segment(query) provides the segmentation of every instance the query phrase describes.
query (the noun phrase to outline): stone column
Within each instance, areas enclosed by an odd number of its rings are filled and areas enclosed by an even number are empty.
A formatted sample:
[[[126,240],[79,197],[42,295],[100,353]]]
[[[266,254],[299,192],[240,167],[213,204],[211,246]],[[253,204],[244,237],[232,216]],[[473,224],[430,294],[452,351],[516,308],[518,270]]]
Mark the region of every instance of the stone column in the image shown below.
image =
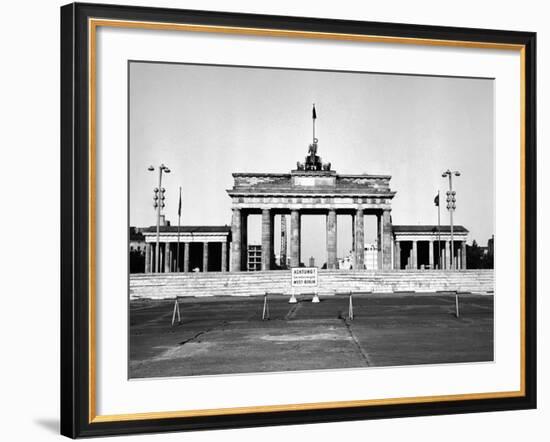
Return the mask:
[[[272,219],[270,209],[263,209],[262,212],[261,239],[262,237],[261,262],[261,270],[271,270],[272,240]]]
[[[300,231],[301,229],[300,214],[298,210],[291,210],[291,224],[290,228],[291,232],[290,247],[290,263],[291,267],[299,267],[300,263]]]
[[[382,268],[385,270],[389,270],[392,268],[391,257],[391,237],[392,233],[391,212],[390,210],[384,210],[382,214],[382,231],[381,235],[382,241]]]
[[[355,233],[356,222],[356,218],[354,214],[352,214],[352,252],[355,252],[356,242],[356,237],[355,239],[356,231]]]
[[[247,227],[248,223],[248,214],[242,210],[241,215],[241,269],[246,271],[248,268],[248,246],[247,235],[248,231]]]
[[[145,273],[150,273],[151,271],[151,245],[150,243],[146,243],[145,248]]]
[[[184,245],[184,263],[183,272],[189,272],[190,258],[190,244],[189,242],[185,242]]]
[[[227,270],[227,242],[225,241],[224,240],[221,244],[221,270],[222,272],[226,272]]]
[[[451,269],[450,262],[450,255],[451,257],[450,248],[450,241],[445,241],[445,268],[447,269]]]
[[[394,269],[395,267],[394,261],[395,259],[395,239],[392,232],[391,238],[391,242],[390,240],[391,246],[391,267],[389,268]]]
[[[168,242],[165,243],[164,263],[164,267],[165,273],[170,273],[170,268],[171,270],[170,263],[171,265],[170,258],[170,243]]]
[[[377,223],[377,269],[380,270],[382,269],[382,218],[381,214],[377,213],[376,215]]]
[[[359,270],[363,270],[364,268],[365,246],[364,248],[364,214],[363,210],[360,206],[356,211],[355,220],[356,220],[355,225],[355,265],[354,269]]]
[[[395,240],[395,248],[394,267],[397,271],[398,270],[401,268],[401,245],[400,241]]]
[[[428,244],[429,246],[429,262],[430,268],[432,271],[435,267],[434,266],[434,245],[433,240],[429,240]]]
[[[327,269],[337,269],[337,217],[336,212],[333,208],[328,212],[326,221],[327,241]]]
[[[356,252],[355,254],[356,246],[356,234],[355,230],[356,226],[356,219],[355,214],[352,214],[351,217],[352,241],[351,256],[351,260],[352,268],[354,269],[356,268],[355,264]]]
[[[209,250],[209,246],[208,248],[209,243],[208,242],[204,242],[203,245],[203,272],[208,272],[208,261],[209,255],[208,257]]]
[[[158,269],[159,273],[162,273],[164,268],[163,263],[164,248],[162,243],[159,242],[158,246],[159,250],[159,260]],[[156,263],[155,265],[155,270],[156,268]]]
[[[231,271],[241,271],[242,255],[243,254],[242,247],[242,221],[241,210],[234,208],[232,212],[232,256]]]
[[[274,253],[275,249],[274,244],[275,246],[275,216],[273,212],[273,210],[271,210],[271,218],[270,222],[271,226],[270,235],[270,248],[271,252],[269,257],[270,261],[270,269],[274,269],[275,267],[275,255]]]
[[[417,242],[415,239],[413,242],[412,240],[411,259],[411,264],[412,268],[416,270],[418,268],[417,251]]]
[[[461,261],[462,266],[461,268],[463,269],[467,269],[467,262],[466,241],[463,241],[461,246],[462,262]]]
[[[287,229],[286,216],[284,213],[281,217],[281,236],[280,259],[280,268],[285,269],[287,265]]]

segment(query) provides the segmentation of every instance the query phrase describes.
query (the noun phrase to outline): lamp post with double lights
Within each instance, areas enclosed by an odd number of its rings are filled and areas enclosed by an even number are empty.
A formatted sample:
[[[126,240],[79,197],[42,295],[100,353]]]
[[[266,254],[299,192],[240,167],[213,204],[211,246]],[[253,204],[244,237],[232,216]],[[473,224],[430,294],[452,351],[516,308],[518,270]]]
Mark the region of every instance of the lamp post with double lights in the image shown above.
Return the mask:
[[[165,190],[162,186],[162,177],[163,173],[170,173],[170,169],[162,163],[158,168],[159,174],[158,187],[154,189],[153,205],[156,210],[156,238],[155,261],[155,272],[159,274],[160,248],[159,244],[160,242],[160,224],[161,212],[165,205],[164,201],[165,199]],[[148,171],[153,171],[156,169],[152,166],[148,166]]]
[[[448,169],[442,175],[443,179],[444,178],[448,177],[449,183],[449,189],[446,193],[447,208],[449,212],[450,218],[450,232],[451,236],[450,261],[450,266],[452,270],[454,267],[454,234],[453,217],[453,213],[456,208],[456,193],[453,189],[452,184],[452,179],[453,175],[457,177],[461,175],[459,171],[452,171]]]

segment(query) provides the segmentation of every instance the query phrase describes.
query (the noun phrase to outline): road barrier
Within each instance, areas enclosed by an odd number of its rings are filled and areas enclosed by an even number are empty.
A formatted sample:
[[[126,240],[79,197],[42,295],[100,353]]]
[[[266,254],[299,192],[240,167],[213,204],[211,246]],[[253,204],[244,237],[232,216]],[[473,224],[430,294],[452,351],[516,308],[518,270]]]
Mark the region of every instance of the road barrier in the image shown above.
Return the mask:
[[[357,290],[359,291],[353,291],[335,292],[331,295],[335,297],[344,296],[348,296],[348,312],[347,319],[353,321],[356,315],[354,310],[353,297],[359,295],[373,295],[373,291]],[[265,292],[263,295],[262,320],[267,320],[271,319],[270,314],[269,298],[275,296],[285,297],[290,295],[281,291],[282,292]],[[181,324],[180,305],[179,307],[178,296],[175,299],[172,315],[171,325],[174,326],[177,317],[178,324]],[[455,317],[460,319],[460,302],[459,293],[445,292],[448,296],[454,294],[455,300]],[[316,303],[315,298],[319,299],[317,292],[306,293],[301,293],[300,296],[312,296],[312,303]],[[294,299],[294,302],[288,301],[291,303],[298,303],[293,290],[291,290],[291,300]],[[415,296],[439,296],[433,293],[428,293]],[[472,294],[474,293],[462,292],[461,294]],[[486,295],[492,296],[494,293],[487,293]],[[438,295],[444,295],[441,291]],[[484,294],[475,294],[479,296]],[[384,295],[388,296],[388,294],[380,294]]]
[[[170,325],[174,326],[175,318],[177,313],[178,320],[178,324],[181,324],[180,308],[179,307],[178,298],[176,297],[174,305],[174,308],[172,318],[172,324]]]
[[[268,295],[269,294],[265,293],[264,298],[264,302],[262,316],[262,320],[264,320],[269,319],[269,310],[268,299]]]

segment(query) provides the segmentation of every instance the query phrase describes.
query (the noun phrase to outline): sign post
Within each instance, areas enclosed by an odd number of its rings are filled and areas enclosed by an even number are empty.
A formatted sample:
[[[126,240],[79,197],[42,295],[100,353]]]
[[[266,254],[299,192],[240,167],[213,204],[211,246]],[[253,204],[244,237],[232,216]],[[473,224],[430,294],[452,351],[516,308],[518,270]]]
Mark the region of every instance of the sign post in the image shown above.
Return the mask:
[[[318,267],[300,267],[298,268],[292,268],[291,273],[291,282],[292,294],[289,303],[296,303],[295,290],[297,288],[306,288],[310,287],[315,288],[315,293],[312,302],[316,303],[320,302],[317,291],[318,283]]]

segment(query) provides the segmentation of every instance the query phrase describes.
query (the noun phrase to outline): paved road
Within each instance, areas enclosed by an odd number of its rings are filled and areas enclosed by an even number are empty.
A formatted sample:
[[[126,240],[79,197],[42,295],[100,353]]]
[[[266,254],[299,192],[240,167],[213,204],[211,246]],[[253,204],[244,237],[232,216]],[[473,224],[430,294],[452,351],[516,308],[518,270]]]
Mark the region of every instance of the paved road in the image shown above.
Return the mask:
[[[270,319],[262,322],[263,297],[188,298],[179,300],[182,323],[171,326],[174,301],[131,301],[130,306],[130,377],[134,378],[323,369],[422,364],[493,361],[493,296],[460,295],[460,318],[455,317],[455,295],[374,294],[353,296],[354,321],[348,319],[348,296],[337,296],[323,299],[320,304],[312,304],[308,296],[298,297],[298,304],[288,304],[288,298],[276,296],[269,300]]]

